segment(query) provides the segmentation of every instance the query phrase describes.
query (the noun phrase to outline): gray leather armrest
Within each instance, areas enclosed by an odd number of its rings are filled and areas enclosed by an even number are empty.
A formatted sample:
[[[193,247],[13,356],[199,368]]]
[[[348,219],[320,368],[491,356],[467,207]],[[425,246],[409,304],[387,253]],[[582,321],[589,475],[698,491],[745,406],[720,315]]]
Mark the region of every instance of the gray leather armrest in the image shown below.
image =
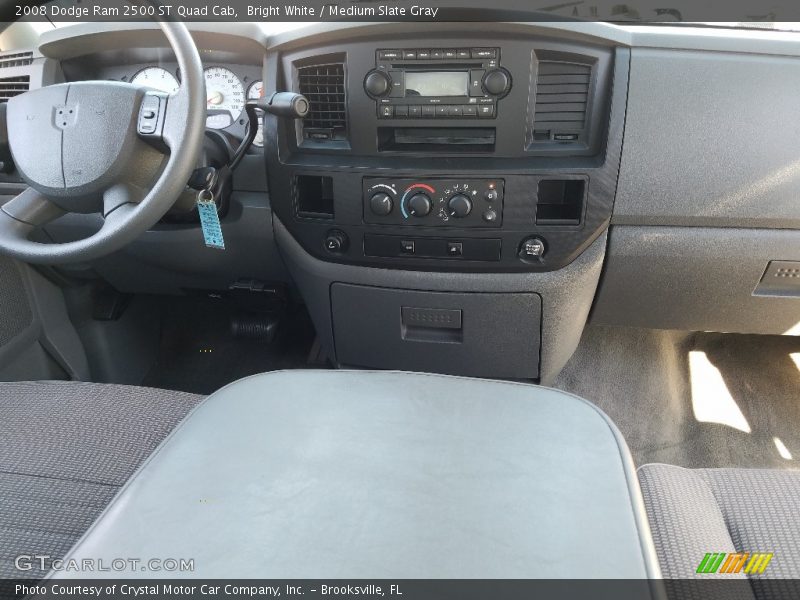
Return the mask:
[[[71,552],[69,558],[194,558],[194,573],[169,573],[169,577],[360,578],[639,578],[659,575],[632,461],[618,431],[594,405],[569,394],[532,385],[398,372],[290,371],[259,375],[230,384],[201,403],[143,466]],[[162,577],[164,573],[108,572],[110,577]],[[80,577],[75,573],[59,573],[58,577]]]

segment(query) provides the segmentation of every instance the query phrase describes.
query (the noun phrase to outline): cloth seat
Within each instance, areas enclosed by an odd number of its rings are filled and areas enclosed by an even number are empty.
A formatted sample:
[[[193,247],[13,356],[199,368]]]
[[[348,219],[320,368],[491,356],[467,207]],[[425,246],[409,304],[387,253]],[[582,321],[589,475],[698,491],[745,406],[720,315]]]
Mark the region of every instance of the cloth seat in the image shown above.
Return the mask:
[[[21,555],[49,556],[55,559],[62,558],[102,511],[139,465],[202,397],[194,394],[130,386],[71,382],[27,382],[23,383],[0,383],[0,578],[39,578],[45,574],[35,559],[30,570],[18,571],[14,560]]]
[[[744,469],[734,468],[690,469],[664,464],[652,464],[639,467],[638,474],[655,546],[664,578],[700,580],[741,578],[749,580],[750,585],[737,588],[735,597],[763,599],[800,598],[800,470]],[[727,556],[735,553],[764,553],[773,555],[763,573],[745,574],[744,568],[737,573],[721,573]],[[706,553],[726,553],[717,574],[696,572]],[[709,586],[686,584],[682,589],[681,597],[711,597]],[[720,597],[732,598],[733,588],[718,589]]]

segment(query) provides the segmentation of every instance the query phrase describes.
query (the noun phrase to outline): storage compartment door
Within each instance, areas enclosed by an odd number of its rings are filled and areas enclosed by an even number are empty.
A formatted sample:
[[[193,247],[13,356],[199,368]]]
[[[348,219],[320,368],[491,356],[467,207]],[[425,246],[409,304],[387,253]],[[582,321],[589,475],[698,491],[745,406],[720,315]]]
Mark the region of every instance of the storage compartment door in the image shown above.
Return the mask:
[[[541,297],[533,293],[446,293],[402,290],[334,283],[331,288],[333,322],[337,359],[342,365],[499,378],[533,379],[538,378],[541,318]]]

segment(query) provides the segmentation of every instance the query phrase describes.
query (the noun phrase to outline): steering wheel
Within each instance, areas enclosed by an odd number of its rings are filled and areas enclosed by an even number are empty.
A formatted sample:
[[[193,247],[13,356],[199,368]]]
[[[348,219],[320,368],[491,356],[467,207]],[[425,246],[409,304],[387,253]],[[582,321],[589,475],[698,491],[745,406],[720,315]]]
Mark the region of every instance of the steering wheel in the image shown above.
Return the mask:
[[[202,148],[205,125],[206,102],[203,69],[197,47],[184,23],[161,21],[160,25],[177,59],[181,75],[180,87],[173,95],[167,95],[127,83],[106,81],[92,81],[51,85],[11,98],[6,106],[8,141],[14,161],[29,189],[0,207],[0,252],[30,263],[59,264],[91,260],[111,253],[131,242],[157,223],[168,211],[184,189],[195,167]],[[68,212],[87,213],[100,212],[104,218],[104,225],[90,237],[65,243],[42,243],[28,239],[33,231]]]

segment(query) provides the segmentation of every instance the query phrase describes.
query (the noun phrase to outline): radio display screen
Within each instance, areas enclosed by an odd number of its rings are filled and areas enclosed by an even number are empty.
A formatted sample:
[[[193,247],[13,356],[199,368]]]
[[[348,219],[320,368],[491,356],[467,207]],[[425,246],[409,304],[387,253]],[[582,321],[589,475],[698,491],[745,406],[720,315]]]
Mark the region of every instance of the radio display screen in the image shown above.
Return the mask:
[[[406,71],[405,80],[406,96],[436,97],[441,96],[468,96],[469,73],[465,71],[430,71],[426,72],[414,71]]]

